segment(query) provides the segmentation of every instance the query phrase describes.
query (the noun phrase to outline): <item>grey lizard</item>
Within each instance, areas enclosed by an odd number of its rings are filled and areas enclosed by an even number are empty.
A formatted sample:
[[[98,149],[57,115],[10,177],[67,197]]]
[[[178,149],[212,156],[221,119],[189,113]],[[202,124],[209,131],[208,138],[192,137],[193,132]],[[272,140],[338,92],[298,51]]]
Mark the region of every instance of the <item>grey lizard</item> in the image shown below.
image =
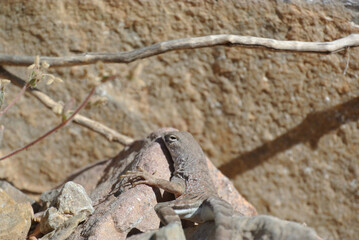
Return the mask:
[[[186,132],[168,132],[161,136],[172,158],[174,166],[174,172],[170,181],[157,178],[141,169],[137,171],[129,171],[122,177],[128,177],[134,179],[138,178],[142,179],[133,183],[133,185],[145,184],[150,186],[162,188],[166,191],[174,194],[177,199],[167,202],[159,203],[155,206],[155,210],[162,223],[166,225],[172,223],[182,224],[180,219],[184,219],[199,223],[214,220],[215,224],[215,239],[231,239],[232,231],[232,222],[233,208],[229,203],[219,197],[209,174],[205,156],[200,146],[190,133]]]
[[[317,236],[314,230],[294,222],[285,221],[269,216],[263,215],[251,217],[247,217],[233,210],[232,206],[227,202],[219,197],[216,190],[208,169],[205,156],[200,146],[190,133],[186,132],[175,132],[166,132],[162,138],[172,158],[174,166],[174,172],[170,181],[157,178],[140,168],[136,171],[129,171],[120,178],[128,177],[136,181],[131,184],[134,186],[141,184],[145,184],[154,187],[158,187],[175,195],[176,199],[172,201],[159,203],[155,206],[155,210],[162,223],[166,225],[172,223],[176,223],[181,225],[181,219],[189,220],[194,222],[201,223],[214,220],[214,235],[209,236],[215,239],[248,239],[297,240],[301,239],[320,240],[321,238]]]

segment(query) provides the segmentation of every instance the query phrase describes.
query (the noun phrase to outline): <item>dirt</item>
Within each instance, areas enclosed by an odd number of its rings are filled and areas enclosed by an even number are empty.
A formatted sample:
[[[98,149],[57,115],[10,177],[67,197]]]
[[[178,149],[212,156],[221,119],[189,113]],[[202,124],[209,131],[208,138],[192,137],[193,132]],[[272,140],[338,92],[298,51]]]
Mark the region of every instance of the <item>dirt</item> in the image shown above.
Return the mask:
[[[359,48],[354,48],[328,55],[322,54],[278,52],[261,49],[249,49],[237,47],[215,47],[192,50],[176,51],[127,64],[109,64],[105,66],[121,76],[99,87],[96,94],[108,98],[107,105],[81,110],[83,114],[129,136],[139,139],[158,128],[169,126],[188,131],[194,135],[214,164],[233,180],[238,190],[263,214],[271,214],[281,218],[303,222],[312,227],[325,239],[355,239],[359,231],[359,174],[358,161],[359,153],[358,104]],[[88,52],[115,52],[132,50],[167,40],[215,34],[236,34],[287,40],[310,41],[331,41],[359,31],[358,11],[335,4],[283,3],[279,1],[177,1],[3,1],[0,10],[0,52],[5,54],[59,56],[66,56]],[[55,186],[73,171],[89,163],[114,156],[123,148],[115,143],[110,143],[99,135],[77,125],[70,124],[28,150],[0,163],[0,177],[9,181],[35,198],[38,194]],[[55,115],[27,94],[1,120],[5,130],[0,151],[5,154],[31,141],[61,121],[61,117]],[[75,66],[77,67],[49,69],[51,73],[62,78],[65,83],[47,86],[45,82],[37,86],[57,101],[68,102],[72,97],[78,105],[88,92],[87,77],[98,73],[96,66]],[[5,67],[11,72],[25,79],[27,70],[23,67]],[[20,90],[12,85],[7,88],[6,100],[10,101]]]

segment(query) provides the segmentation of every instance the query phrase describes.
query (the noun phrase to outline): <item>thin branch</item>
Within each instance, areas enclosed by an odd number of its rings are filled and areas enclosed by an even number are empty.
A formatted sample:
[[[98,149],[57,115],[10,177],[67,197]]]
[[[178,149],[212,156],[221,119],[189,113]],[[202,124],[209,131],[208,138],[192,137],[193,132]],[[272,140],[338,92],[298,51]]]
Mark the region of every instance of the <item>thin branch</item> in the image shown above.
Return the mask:
[[[132,51],[115,53],[87,53],[80,55],[61,57],[40,57],[40,61],[46,61],[52,67],[63,67],[68,66],[93,64],[99,61],[110,63],[129,63],[141,59],[176,50],[192,49],[216,46],[220,45],[229,46],[237,46],[255,48],[264,48],[277,51],[306,52],[313,53],[331,53],[343,50],[348,47],[354,47],[359,46],[359,34],[352,34],[343,38],[329,42],[312,42],[290,41],[275,40],[273,39],[247,36],[230,35],[225,34],[221,35],[213,35],[200,37],[180,39],[167,41],[162,42]],[[0,65],[30,66],[33,62],[34,56],[19,56],[0,54]]]
[[[80,105],[71,115],[71,116],[60,124],[55,127],[40,137],[28,144],[0,158],[0,161],[12,156],[24,150],[25,150],[38,142],[45,138],[51,134],[64,126],[73,119],[78,112],[85,106],[90,98],[93,94],[96,88],[94,87],[93,87],[88,95],[85,99]]]
[[[109,141],[118,142],[122,144],[123,145],[130,145],[134,141],[133,139],[121,134],[114,130],[100,123],[88,118],[81,115],[76,115],[74,121],[78,124],[82,126],[84,126],[102,135],[108,139]]]
[[[73,121],[76,123],[102,135],[110,141],[117,142],[121,144],[126,146],[131,144],[134,140],[131,138],[121,134],[114,130],[102,124],[79,114],[74,117]],[[43,104],[48,108],[53,111],[58,104],[58,103],[44,93],[38,89],[34,88],[28,88],[27,90]],[[26,83],[25,81],[14,75],[9,72],[0,65],[0,76],[4,78],[8,79],[15,85],[19,87],[23,87]]]
[[[8,109],[14,105],[21,97],[25,92],[29,85],[27,84],[25,84],[22,88],[20,92],[4,109],[5,110],[0,111],[0,117],[5,113],[6,113]]]

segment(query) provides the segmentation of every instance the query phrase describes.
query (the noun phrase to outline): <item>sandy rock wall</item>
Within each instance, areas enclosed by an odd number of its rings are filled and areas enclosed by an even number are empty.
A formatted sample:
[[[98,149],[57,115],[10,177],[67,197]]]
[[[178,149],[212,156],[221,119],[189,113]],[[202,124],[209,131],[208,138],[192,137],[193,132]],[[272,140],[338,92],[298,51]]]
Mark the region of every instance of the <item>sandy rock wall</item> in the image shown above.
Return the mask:
[[[236,47],[216,47],[173,52],[128,64],[110,64],[105,66],[122,76],[97,88],[97,94],[108,99],[108,105],[81,111],[83,114],[134,138],[141,138],[159,127],[170,126],[191,132],[198,140],[209,157],[225,174],[233,179],[238,189],[260,212],[302,222],[314,227],[320,235],[329,239],[352,239],[358,234],[359,158],[358,103],[359,49],[355,48],[330,55],[276,52],[260,49],[248,49]],[[91,52],[114,52],[131,50],[172,39],[226,33],[289,40],[314,41],[330,41],[359,31],[356,12],[335,4],[319,5],[291,4],[269,1],[190,1],[186,2],[142,1],[3,1],[0,10],[0,52],[5,54],[62,56]],[[0,177],[35,195],[54,186],[77,168],[98,160],[113,156],[122,148],[117,144],[108,142],[100,136],[72,123],[29,150],[0,163]],[[0,120],[6,128],[0,151],[4,154],[31,141],[61,121],[30,96],[26,96]],[[38,87],[56,100],[66,102],[74,98],[77,104],[84,98],[88,91],[86,78],[98,71],[95,66],[76,66],[78,67],[50,69],[51,73],[62,78],[65,83],[48,86],[43,82]],[[13,73],[26,79],[26,68],[6,67]],[[9,85],[6,99],[12,99],[20,89]],[[346,75],[342,75],[349,59]]]

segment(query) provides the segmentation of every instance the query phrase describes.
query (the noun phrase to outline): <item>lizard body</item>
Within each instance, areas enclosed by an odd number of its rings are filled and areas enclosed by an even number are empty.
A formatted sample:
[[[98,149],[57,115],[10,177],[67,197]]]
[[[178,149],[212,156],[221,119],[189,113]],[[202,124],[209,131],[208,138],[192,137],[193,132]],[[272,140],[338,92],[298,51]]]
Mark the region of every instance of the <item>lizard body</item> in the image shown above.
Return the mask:
[[[143,184],[164,189],[166,191],[174,194],[176,199],[172,201],[159,203],[155,207],[155,211],[160,218],[163,224],[177,223],[181,224],[181,219],[185,219],[199,223],[214,220],[215,224],[215,239],[232,239],[232,220],[233,210],[231,205],[219,197],[209,174],[205,156],[200,146],[190,133],[186,132],[168,132],[161,136],[172,158],[174,165],[174,172],[170,181],[162,179],[158,179],[141,169],[137,171],[129,171],[123,176],[134,178],[140,178],[144,180],[135,181],[134,185]]]

